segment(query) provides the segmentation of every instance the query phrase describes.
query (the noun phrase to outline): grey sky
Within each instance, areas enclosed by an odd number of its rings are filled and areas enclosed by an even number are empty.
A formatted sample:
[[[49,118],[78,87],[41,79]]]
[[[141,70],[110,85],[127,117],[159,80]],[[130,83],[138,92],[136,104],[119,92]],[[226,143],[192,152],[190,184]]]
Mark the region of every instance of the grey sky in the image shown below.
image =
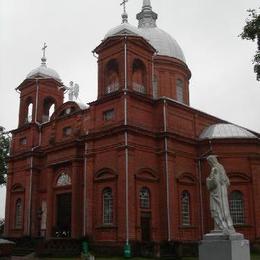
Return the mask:
[[[80,97],[82,101],[87,102],[95,100],[97,91],[97,66],[96,61],[91,52],[100,42],[108,30],[121,23],[121,13],[120,0],[75,0],[0,0],[0,124],[9,130],[17,127],[18,117],[19,96],[14,90],[24,79],[30,71],[40,65],[41,49],[43,42],[47,42],[47,65],[57,71],[66,85],[71,79],[80,85]],[[255,131],[260,132],[259,112],[260,108],[260,83],[256,81],[251,60],[256,49],[256,43],[244,41],[237,37],[241,31],[247,15],[246,8],[257,8],[259,4],[258,0],[222,0],[218,1],[208,0],[152,0],[153,10],[159,14],[157,25],[175,38],[183,49],[187,63],[192,72],[192,78],[190,86],[190,94],[191,106],[231,122]],[[127,7],[130,24],[137,25],[135,14],[141,10],[142,0],[129,0]],[[4,191],[0,189],[0,217],[4,216]]]

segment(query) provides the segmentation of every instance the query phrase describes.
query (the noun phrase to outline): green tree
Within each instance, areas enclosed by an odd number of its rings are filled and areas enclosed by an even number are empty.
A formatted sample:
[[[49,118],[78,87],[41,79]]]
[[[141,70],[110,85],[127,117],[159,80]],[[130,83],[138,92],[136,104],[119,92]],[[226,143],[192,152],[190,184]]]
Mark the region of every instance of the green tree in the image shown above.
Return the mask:
[[[257,80],[260,81],[260,13],[259,13],[254,9],[248,9],[249,15],[246,21],[246,25],[244,26],[243,31],[240,35],[241,38],[243,39],[255,41],[256,39],[257,43],[257,48],[256,53],[253,60],[254,68],[254,72],[255,72],[257,76]]]
[[[7,160],[9,153],[10,138],[6,132],[4,132],[4,128],[0,126],[0,185],[1,185],[6,183],[7,165]]]
[[[0,218],[0,238],[1,236],[4,232],[4,226],[5,220],[2,218]]]

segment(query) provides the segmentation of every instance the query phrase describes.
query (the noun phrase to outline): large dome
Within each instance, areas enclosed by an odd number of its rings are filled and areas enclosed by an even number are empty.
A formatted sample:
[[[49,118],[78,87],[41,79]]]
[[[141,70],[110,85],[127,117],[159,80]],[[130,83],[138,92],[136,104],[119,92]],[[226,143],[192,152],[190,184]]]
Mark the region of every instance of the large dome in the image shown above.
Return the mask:
[[[144,37],[157,51],[157,54],[176,58],[186,63],[185,58],[183,52],[176,40],[172,38],[169,34],[157,27],[148,28],[144,27],[145,28],[139,28],[140,35]]]
[[[122,16],[123,20],[122,24],[108,31],[104,38],[106,38],[117,35],[123,34],[138,35],[142,37],[148,41],[156,50],[158,55],[161,55],[176,58],[186,63],[185,58],[182,49],[174,38],[166,32],[156,26],[157,14],[152,11],[150,0],[144,0],[143,3],[142,11],[137,15],[137,19],[139,22],[138,28],[132,25],[127,22],[127,15],[125,12]]]

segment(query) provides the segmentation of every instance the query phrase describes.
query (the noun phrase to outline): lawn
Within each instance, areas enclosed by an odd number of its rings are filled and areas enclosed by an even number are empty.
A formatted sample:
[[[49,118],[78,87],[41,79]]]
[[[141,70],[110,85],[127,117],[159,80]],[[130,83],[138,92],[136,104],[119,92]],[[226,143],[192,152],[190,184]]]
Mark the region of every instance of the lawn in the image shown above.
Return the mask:
[[[126,260],[126,258],[120,257],[107,258],[107,257],[98,257],[94,259],[97,260]],[[45,260],[52,260],[50,259],[56,260],[60,260],[64,259],[71,260],[77,260],[81,258],[45,258]],[[146,258],[137,257],[133,258],[129,258],[132,260],[152,260],[152,258]],[[253,255],[255,254],[251,255],[251,260],[260,260],[260,255]],[[192,257],[186,257],[182,258],[182,260],[198,260],[198,258]]]

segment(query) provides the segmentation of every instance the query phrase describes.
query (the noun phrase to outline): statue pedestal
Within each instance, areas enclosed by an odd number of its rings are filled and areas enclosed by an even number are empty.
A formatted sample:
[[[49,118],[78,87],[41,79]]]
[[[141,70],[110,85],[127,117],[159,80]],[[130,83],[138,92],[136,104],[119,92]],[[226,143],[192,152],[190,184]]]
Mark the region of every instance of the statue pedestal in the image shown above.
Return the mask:
[[[224,235],[223,233],[214,232],[204,235],[203,239],[200,243],[199,248],[199,260],[250,260],[250,256],[249,241],[245,239],[243,235],[239,233],[235,233],[231,235]]]

